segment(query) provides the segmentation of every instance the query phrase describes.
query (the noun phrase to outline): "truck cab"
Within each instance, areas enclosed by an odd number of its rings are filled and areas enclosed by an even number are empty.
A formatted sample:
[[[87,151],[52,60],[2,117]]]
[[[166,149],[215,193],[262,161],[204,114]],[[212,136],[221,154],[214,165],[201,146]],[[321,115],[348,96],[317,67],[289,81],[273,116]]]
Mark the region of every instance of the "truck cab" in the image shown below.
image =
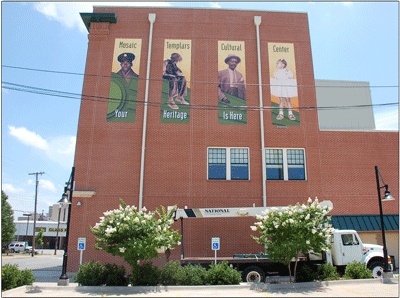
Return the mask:
[[[331,256],[333,265],[338,267],[345,266],[354,261],[365,263],[367,267],[372,271],[373,277],[377,278],[382,276],[384,267],[383,246],[372,244],[364,244],[355,230],[335,230],[331,237],[331,242],[332,246],[330,254]],[[393,271],[393,265],[389,256],[388,263],[391,271]]]
[[[355,260],[362,261],[364,253],[363,250],[363,244],[358,235],[356,231],[352,230],[335,230],[331,238],[332,250],[332,258],[334,266],[344,266]]]

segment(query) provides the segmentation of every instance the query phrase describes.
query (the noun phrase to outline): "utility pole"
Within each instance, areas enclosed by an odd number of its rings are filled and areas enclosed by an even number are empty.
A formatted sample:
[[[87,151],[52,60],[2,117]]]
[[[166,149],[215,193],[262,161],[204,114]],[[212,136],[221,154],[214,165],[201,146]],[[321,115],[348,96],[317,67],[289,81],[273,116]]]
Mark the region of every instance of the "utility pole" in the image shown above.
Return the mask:
[[[35,239],[36,223],[37,205],[38,183],[39,185],[38,175],[41,175],[45,173],[43,172],[36,172],[34,173],[29,173],[29,175],[35,175],[36,177],[35,197],[34,216],[33,234],[32,241],[32,257],[34,257],[35,249]]]

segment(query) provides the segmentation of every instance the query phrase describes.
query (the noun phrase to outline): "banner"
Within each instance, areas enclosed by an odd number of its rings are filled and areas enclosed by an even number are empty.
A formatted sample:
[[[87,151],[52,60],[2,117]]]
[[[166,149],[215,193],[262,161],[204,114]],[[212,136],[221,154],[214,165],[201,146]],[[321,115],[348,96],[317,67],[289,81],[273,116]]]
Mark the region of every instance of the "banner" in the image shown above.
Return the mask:
[[[115,39],[114,51],[110,84],[110,88],[108,101],[107,122],[134,122],[136,117],[136,109],[139,75],[140,59],[142,40],[140,39]]]
[[[300,126],[300,121],[299,106],[298,93],[294,47],[293,43],[268,43],[268,48],[270,71],[270,86],[271,94],[272,116],[272,124],[286,126]]]
[[[162,65],[160,65],[160,69],[162,69],[162,87],[160,123],[189,123],[190,117],[190,91],[191,69],[191,40],[174,40],[168,39],[164,41],[164,57]]]
[[[220,124],[247,124],[246,83],[245,56],[245,48],[244,41],[218,41],[218,119]]]

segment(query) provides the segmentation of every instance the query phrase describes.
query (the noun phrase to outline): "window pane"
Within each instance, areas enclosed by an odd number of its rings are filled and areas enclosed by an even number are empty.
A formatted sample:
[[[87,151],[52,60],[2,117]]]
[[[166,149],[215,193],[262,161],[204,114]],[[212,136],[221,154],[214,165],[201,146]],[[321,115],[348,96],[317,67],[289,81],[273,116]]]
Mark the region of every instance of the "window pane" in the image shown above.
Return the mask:
[[[210,163],[208,170],[209,179],[212,180],[226,180],[226,166],[224,165],[211,165]]]
[[[226,180],[226,149],[224,148],[209,148],[208,151],[208,179],[213,180]]]
[[[266,170],[267,180],[282,180],[284,179],[283,172],[283,168],[281,167],[274,167],[270,166],[269,168],[268,166]]]
[[[284,179],[283,170],[283,150],[281,149],[266,149],[266,174],[267,180],[282,180]]]
[[[231,180],[248,180],[249,178],[248,156],[248,149],[244,148],[233,148],[230,150],[231,158]]]
[[[305,176],[304,157],[304,150],[300,149],[289,149],[287,150],[288,168],[288,180],[305,180]]]

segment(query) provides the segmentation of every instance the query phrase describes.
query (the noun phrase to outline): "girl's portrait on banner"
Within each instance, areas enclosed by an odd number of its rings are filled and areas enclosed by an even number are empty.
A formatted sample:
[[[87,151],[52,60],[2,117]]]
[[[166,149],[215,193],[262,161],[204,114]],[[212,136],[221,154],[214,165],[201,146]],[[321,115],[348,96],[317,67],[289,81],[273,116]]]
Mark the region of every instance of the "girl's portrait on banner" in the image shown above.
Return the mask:
[[[296,69],[294,51],[294,45],[290,43],[268,43],[268,48],[270,71],[270,84],[272,113],[272,123],[276,125],[292,126],[296,126],[300,125],[298,91],[296,75]]]

